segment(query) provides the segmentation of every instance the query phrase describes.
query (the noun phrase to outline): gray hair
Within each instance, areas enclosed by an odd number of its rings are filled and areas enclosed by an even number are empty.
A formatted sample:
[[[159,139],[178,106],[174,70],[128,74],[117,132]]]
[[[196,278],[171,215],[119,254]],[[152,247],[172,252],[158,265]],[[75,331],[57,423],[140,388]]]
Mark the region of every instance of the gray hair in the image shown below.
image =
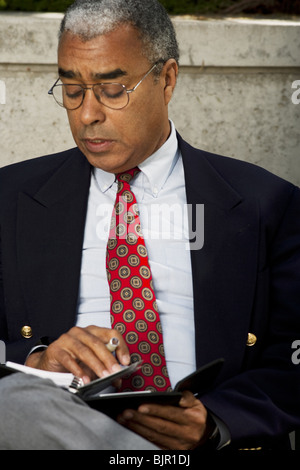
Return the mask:
[[[83,41],[88,41],[100,35],[106,34],[112,31],[124,23],[130,24],[137,29],[140,33],[141,40],[145,48],[144,54],[151,63],[164,62],[172,58],[179,62],[179,50],[175,30],[166,10],[157,0],[76,0],[67,10],[61,24],[59,35],[60,40],[63,33],[68,32],[80,37]]]

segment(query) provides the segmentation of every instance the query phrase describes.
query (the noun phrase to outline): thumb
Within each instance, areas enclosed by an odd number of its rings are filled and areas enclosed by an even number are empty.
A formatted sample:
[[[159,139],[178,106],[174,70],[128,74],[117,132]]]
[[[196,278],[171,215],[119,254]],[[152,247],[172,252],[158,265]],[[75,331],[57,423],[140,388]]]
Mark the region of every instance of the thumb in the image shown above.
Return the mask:
[[[189,408],[195,406],[197,406],[196,405],[198,401],[195,397],[192,392],[188,391],[184,391],[180,400],[179,405],[181,407],[185,408]]]

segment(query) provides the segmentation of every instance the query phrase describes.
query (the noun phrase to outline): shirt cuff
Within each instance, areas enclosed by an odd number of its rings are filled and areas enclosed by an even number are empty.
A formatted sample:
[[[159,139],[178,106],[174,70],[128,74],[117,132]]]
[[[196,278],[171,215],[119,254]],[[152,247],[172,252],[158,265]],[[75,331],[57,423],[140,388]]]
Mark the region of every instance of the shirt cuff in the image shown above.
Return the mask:
[[[47,345],[36,345],[38,346],[34,346],[30,351],[27,356],[25,360],[25,363],[23,364],[26,364],[27,360],[31,354],[35,352],[42,351],[46,350],[48,347]]]
[[[231,436],[228,428],[224,422],[216,416],[213,413],[209,412],[212,419],[216,425],[215,429],[209,438],[209,440],[213,440],[216,444],[216,450],[219,450],[230,444],[231,440]]]

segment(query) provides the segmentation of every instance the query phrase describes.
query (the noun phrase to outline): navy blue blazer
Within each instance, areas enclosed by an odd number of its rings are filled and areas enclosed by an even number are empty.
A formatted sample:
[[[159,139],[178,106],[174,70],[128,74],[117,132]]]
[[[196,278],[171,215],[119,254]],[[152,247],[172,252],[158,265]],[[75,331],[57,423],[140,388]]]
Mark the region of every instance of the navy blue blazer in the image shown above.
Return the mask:
[[[214,389],[202,397],[203,403],[229,426],[233,447],[278,447],[288,433],[300,425],[300,366],[292,361],[293,343],[300,338],[300,190],[293,185],[256,166],[240,161],[194,149],[178,136],[183,159],[188,205],[204,204],[204,246],[199,250],[191,250],[193,280],[197,366],[221,357],[226,361]],[[0,175],[0,337],[7,344],[7,359],[22,363],[30,349],[41,339],[50,342],[72,327],[76,320],[82,248],[91,169],[87,158],[76,148],[61,153],[39,158],[2,168]],[[21,333],[23,325],[29,325],[32,330],[32,338],[24,338]],[[247,342],[249,332],[256,336],[256,343],[250,347]]]

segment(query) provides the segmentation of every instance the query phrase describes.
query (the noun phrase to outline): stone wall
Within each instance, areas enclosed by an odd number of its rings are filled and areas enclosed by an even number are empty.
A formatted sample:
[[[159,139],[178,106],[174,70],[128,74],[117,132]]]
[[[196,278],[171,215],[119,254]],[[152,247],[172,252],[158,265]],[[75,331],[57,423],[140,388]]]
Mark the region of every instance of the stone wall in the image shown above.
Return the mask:
[[[194,145],[210,151],[255,163],[295,183],[300,185],[300,103],[300,61],[300,20],[267,20],[233,19],[220,20],[210,19],[194,20],[190,18],[175,18],[174,22],[181,50],[180,73],[176,90],[170,106],[170,115],[181,135]],[[56,54],[58,28],[62,16],[58,14],[31,14],[1,13],[0,18],[0,166],[45,154],[63,150],[75,145],[69,130],[65,111],[57,105],[47,93],[57,77]]]

